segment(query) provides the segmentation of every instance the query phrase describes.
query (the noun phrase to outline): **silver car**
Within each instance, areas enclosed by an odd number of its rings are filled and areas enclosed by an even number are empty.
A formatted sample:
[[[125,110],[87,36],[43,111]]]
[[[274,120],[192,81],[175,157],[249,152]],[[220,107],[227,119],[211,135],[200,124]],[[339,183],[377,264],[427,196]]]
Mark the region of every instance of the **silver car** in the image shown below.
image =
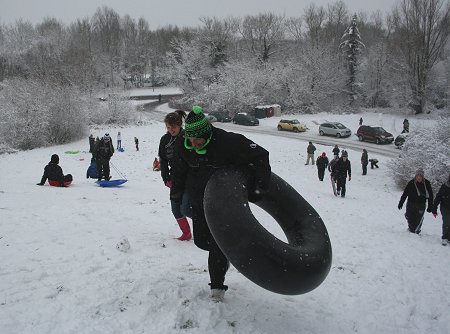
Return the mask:
[[[341,123],[337,122],[325,122],[327,123],[322,123],[319,127],[319,133],[321,136],[326,135],[335,136],[339,138],[342,137],[347,137],[351,136],[351,130],[349,129]]]

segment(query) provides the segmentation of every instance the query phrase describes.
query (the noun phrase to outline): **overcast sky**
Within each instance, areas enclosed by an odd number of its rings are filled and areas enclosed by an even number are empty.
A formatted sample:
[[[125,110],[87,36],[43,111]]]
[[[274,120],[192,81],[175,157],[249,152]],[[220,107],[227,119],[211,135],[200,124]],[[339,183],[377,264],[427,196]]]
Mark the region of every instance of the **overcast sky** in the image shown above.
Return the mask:
[[[143,0],[73,0],[69,1],[61,0],[0,0],[0,23],[14,23],[19,17],[34,24],[41,22],[44,17],[53,17],[65,23],[69,23],[79,18],[91,17],[98,7],[105,5],[113,9],[122,16],[127,14],[136,19],[143,16],[149,23],[151,29],[170,24],[180,26],[195,26],[199,24],[199,18],[203,16],[223,18],[229,16],[241,17],[247,15],[269,12],[297,17],[301,16],[304,8],[314,1],[294,0],[170,0],[163,1]],[[389,11],[397,0],[344,0],[350,12],[366,11],[368,13],[379,9],[383,12]],[[317,0],[313,3],[325,6],[337,1],[325,0]]]

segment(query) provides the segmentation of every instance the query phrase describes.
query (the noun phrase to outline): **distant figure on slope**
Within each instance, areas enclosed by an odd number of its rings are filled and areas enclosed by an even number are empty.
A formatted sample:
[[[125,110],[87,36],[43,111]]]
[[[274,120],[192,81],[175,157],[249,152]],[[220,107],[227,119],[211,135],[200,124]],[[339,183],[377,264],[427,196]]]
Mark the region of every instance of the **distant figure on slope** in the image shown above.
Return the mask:
[[[402,133],[409,133],[409,123],[408,119],[405,118],[403,122],[403,129]]]
[[[401,210],[406,199],[408,199],[407,203],[405,216],[408,222],[409,232],[418,234],[420,233],[426,206],[428,201],[427,212],[431,212],[433,207],[433,194],[430,182],[424,178],[424,170],[419,168],[416,172],[414,178],[408,182],[407,186],[406,186],[398,204],[398,209]]]
[[[316,163],[318,171],[318,176],[320,181],[323,181],[325,170],[327,168],[329,161],[328,157],[327,157],[325,152],[323,152],[321,156],[318,157]]]
[[[437,209],[440,204],[440,210],[442,217],[442,245],[446,246],[450,244],[450,174],[448,180],[442,184],[438,192],[434,201],[433,206],[432,212],[434,217],[437,218]]]
[[[346,185],[347,173],[348,175],[348,180],[351,181],[351,164],[349,160],[348,159],[348,152],[343,150],[342,153],[341,157],[336,163],[333,167],[333,171],[337,181],[337,195],[341,195],[342,198],[344,198],[346,194]]]
[[[314,157],[314,153],[316,149],[316,148],[312,143],[311,141],[310,141],[307,147],[307,159],[305,165],[309,165],[309,160],[311,160],[312,164],[313,166],[315,162]]]
[[[45,166],[43,175],[40,182],[37,185],[43,186],[48,179],[50,185],[53,186],[66,187],[70,185],[73,179],[71,174],[64,175],[62,169],[59,165],[59,157],[56,153],[51,156],[51,161]]]
[[[361,158],[362,171],[362,175],[366,175],[367,173],[367,168],[369,160],[368,159],[368,153],[366,149],[363,149],[363,152]]]
[[[122,148],[121,143],[121,132],[118,132],[117,137],[117,150],[120,150]]]
[[[137,151],[139,151],[139,141],[137,137],[134,137],[135,144],[136,150]]]
[[[112,143],[111,138],[107,132],[105,136],[100,139],[96,146],[97,167],[98,177],[98,181],[102,180],[100,179],[110,180],[110,168],[109,164],[110,160],[114,153],[114,148]]]
[[[378,159],[377,159],[371,158],[373,159],[369,159],[369,161],[371,164],[371,169],[374,169],[374,167],[379,168],[378,163],[379,162]]]
[[[183,182],[181,182],[179,158],[178,153],[175,148],[178,143],[184,141],[184,130],[182,126],[183,119],[186,118],[186,113],[182,110],[177,110],[166,115],[164,119],[167,132],[161,137],[159,147],[159,153],[161,169],[161,176],[164,183],[170,190],[170,194],[171,210],[183,234],[177,240],[184,241],[189,241],[192,237],[190,226],[187,217],[191,218],[191,204]]]
[[[335,145],[332,151],[334,156],[334,158],[339,157],[340,149],[339,150],[338,145]]]
[[[361,126],[363,124],[363,120],[362,116],[359,120],[359,125]]]

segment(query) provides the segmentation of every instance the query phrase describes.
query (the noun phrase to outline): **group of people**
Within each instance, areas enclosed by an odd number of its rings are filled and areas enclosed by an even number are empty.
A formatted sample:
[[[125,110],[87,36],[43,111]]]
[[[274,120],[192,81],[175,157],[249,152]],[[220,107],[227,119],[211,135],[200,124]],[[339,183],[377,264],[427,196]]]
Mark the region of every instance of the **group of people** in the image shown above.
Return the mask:
[[[402,209],[405,201],[407,201],[406,208],[405,217],[408,223],[408,232],[420,234],[425,212],[432,213],[435,218],[437,217],[437,212],[439,205],[442,218],[442,245],[446,246],[450,244],[450,174],[447,181],[442,184],[435,198],[434,199],[431,183],[425,177],[424,170],[420,168],[416,171],[414,178],[408,182],[402,194],[398,206],[398,210]]]
[[[219,168],[230,166],[238,167],[242,170],[248,179],[248,195],[249,201],[255,202],[261,199],[268,191],[271,172],[269,161],[269,152],[244,136],[217,128],[212,125],[204,114],[200,106],[194,106],[187,116],[183,110],[177,110],[166,115],[164,120],[167,132],[160,140],[159,153],[162,180],[169,189],[172,212],[182,232],[180,240],[190,240],[193,235],[195,245],[208,252],[208,265],[210,280],[211,297],[215,301],[222,301],[227,288],[225,284],[225,276],[229,266],[229,261],[218,246],[211,233],[206,220],[203,201],[206,186],[213,173]],[[191,213],[192,220],[192,231],[187,218]],[[181,128],[184,120],[185,129]]]

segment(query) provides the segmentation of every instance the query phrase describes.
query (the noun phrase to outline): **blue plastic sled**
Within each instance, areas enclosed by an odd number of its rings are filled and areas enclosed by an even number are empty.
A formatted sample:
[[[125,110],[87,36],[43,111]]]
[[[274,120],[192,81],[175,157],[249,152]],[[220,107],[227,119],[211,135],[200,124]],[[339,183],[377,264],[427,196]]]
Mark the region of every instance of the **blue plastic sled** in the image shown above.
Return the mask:
[[[124,179],[118,179],[116,180],[111,180],[107,181],[107,180],[96,181],[97,184],[102,187],[118,187],[128,181]]]

